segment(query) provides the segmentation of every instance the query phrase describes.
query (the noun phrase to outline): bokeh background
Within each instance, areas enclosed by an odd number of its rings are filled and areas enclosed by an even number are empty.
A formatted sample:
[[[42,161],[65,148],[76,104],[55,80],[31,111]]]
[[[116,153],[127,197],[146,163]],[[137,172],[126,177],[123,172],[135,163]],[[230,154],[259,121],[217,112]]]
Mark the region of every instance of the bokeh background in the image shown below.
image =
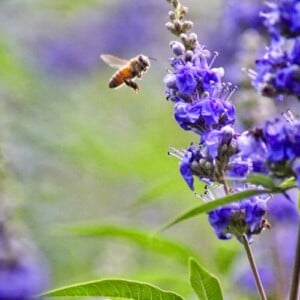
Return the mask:
[[[173,119],[172,105],[165,100],[163,78],[167,71],[171,52],[168,45],[173,38],[164,28],[170,6],[164,0],[25,0],[0,0],[0,47],[1,147],[4,174],[2,192],[7,200],[3,201],[10,212],[9,222],[18,223],[22,233],[37,248],[42,259],[38,266],[48,274],[45,289],[107,277],[124,277],[150,282],[166,289],[174,290],[190,299],[194,299],[188,283],[188,269],[167,255],[158,254],[111,234],[98,238],[75,237],[62,230],[65,226],[90,222],[146,230],[152,233],[172,217],[200,202],[188,188],[178,173],[178,160],[167,155],[169,145],[185,149],[197,137],[181,130]],[[221,0],[199,1],[185,0],[184,4],[190,8],[189,17],[194,21],[200,42],[221,53],[214,65],[227,67],[227,78],[241,87],[234,101],[242,104],[238,126],[242,127],[262,122],[268,114],[275,114],[277,109],[270,100],[262,99],[251,90],[247,74],[240,68],[251,66],[252,58],[265,47],[264,32],[257,15],[262,1],[245,1],[242,7],[230,6]],[[242,296],[243,284],[234,283],[247,268],[247,264],[243,259],[242,248],[237,241],[218,241],[208,223],[205,215],[169,229],[159,235],[178,241],[194,250],[203,264],[220,278],[229,299],[252,299],[251,293],[256,291],[244,277],[249,294]],[[108,81],[114,71],[99,60],[100,53],[110,53],[127,59],[141,53],[157,59],[140,83],[141,93],[135,93],[129,88],[114,90],[108,89]],[[203,186],[199,183],[196,190],[201,193]],[[265,238],[259,235],[257,244]]]

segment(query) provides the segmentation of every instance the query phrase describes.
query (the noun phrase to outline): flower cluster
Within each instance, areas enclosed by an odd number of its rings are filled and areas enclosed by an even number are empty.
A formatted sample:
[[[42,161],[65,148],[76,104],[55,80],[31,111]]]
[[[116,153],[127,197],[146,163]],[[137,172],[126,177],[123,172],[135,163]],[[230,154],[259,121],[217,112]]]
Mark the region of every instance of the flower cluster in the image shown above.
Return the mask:
[[[267,28],[273,39],[278,40],[282,38],[282,37],[291,38],[295,37],[300,36],[300,4],[299,0],[282,0],[275,2],[268,2],[267,4],[266,11],[261,14],[264,18],[264,24]]]
[[[243,200],[239,202],[235,202],[218,208],[208,213],[210,223],[219,239],[227,240],[232,238],[233,235],[240,239],[244,235],[246,235],[249,241],[252,242],[252,235],[259,233],[266,228],[269,228],[269,224],[264,217],[266,213],[267,208],[266,204],[269,198],[269,197],[255,196]],[[216,196],[221,197],[226,195],[226,194],[221,185],[218,187],[214,187],[207,189],[205,193],[201,198],[205,201],[209,201],[214,200]]]
[[[294,95],[300,99],[300,39],[295,39],[293,46],[289,51],[283,50],[280,45],[275,45],[268,49],[262,58],[256,60],[256,72],[249,71],[249,73],[253,80],[254,87],[264,96],[274,98],[281,99],[283,95]]]
[[[211,54],[205,47],[199,44],[196,33],[187,34],[187,32],[192,26],[192,22],[183,20],[187,10],[177,1],[173,1],[174,10],[168,14],[170,20],[167,24],[167,28],[176,35],[180,36],[181,42],[175,41],[170,43],[171,48],[175,56],[171,60],[171,70],[166,76],[164,80],[166,84],[166,98],[174,103],[174,117],[178,124],[185,130],[190,130],[196,133],[199,137],[199,144],[191,147],[184,151],[172,151],[172,154],[178,157],[181,161],[180,169],[181,173],[191,189],[193,189],[193,174],[206,182],[221,182],[230,156],[236,153],[235,149],[235,145],[231,145],[234,135],[234,131],[230,126],[235,122],[235,109],[229,99],[235,89],[229,83],[222,83],[222,78],[224,74],[223,68],[213,68],[212,65],[215,57],[210,60]]]
[[[238,192],[237,188],[229,188],[226,183],[226,176],[243,177],[250,172],[251,164],[237,157],[238,150],[237,141],[238,135],[232,127],[235,121],[235,107],[229,100],[235,89],[231,84],[222,82],[225,69],[212,67],[216,55],[211,58],[211,53],[207,48],[199,44],[196,33],[186,33],[192,26],[192,22],[183,20],[187,10],[178,0],[170,0],[174,8],[169,14],[169,21],[166,25],[170,32],[180,37],[180,41],[171,41],[170,46],[174,55],[171,61],[171,69],[164,79],[166,86],[166,98],[174,104],[174,114],[176,122],[185,130],[190,130],[197,134],[199,140],[198,144],[193,144],[186,150],[171,149],[170,154],[180,159],[180,173],[190,188],[194,190],[194,176],[209,185],[204,201],[210,198],[217,189],[224,190],[223,196],[229,193]],[[266,211],[265,200],[258,197],[253,197],[242,201],[224,206],[209,212],[209,220],[217,235],[221,239],[228,239],[235,235],[240,239],[244,234],[251,240],[252,234],[259,233],[265,227],[265,221],[263,217]]]
[[[174,102],[174,116],[179,125],[185,130],[191,130],[202,136],[203,142],[207,134],[212,130],[217,130],[227,125],[235,123],[235,109],[233,105],[229,100],[234,88],[229,84],[224,84],[220,81],[224,74],[223,68],[211,68],[212,62],[208,62],[210,55],[209,51],[198,43],[195,35],[191,35],[191,39],[196,42],[193,50],[187,50],[182,42],[172,42],[171,47],[175,56],[171,62],[172,70],[165,78],[167,99]]]
[[[281,0],[276,3],[268,3],[267,10],[261,14],[264,18],[264,23],[267,27],[271,37],[270,45],[262,58],[256,60],[256,71],[250,71],[250,77],[252,78],[254,87],[264,96],[278,99],[282,99],[284,95],[293,95],[300,99],[300,62],[299,58],[300,50],[300,2],[297,0]]]
[[[208,133],[204,143],[196,146],[192,145],[186,150],[182,151],[172,148],[171,154],[180,159],[180,170],[181,174],[188,185],[193,190],[194,188],[194,181],[193,176],[197,177],[201,180],[208,184],[215,182],[223,183],[225,172],[232,167],[229,163],[230,157],[237,153],[236,137],[233,129],[229,126],[226,126],[219,130],[213,130]]]
[[[254,172],[269,174],[276,178],[285,179],[291,177],[296,177],[298,186],[300,187],[300,120],[290,113],[285,115],[285,119],[281,118],[266,122],[264,128],[254,130],[243,133],[238,139],[239,155],[244,159],[251,161]]]

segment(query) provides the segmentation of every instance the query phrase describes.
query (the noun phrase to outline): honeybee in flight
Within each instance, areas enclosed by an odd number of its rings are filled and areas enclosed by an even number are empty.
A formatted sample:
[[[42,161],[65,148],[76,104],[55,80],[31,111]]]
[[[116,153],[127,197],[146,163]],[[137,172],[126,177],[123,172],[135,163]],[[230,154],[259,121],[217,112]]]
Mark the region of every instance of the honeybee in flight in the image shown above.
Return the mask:
[[[107,54],[99,55],[103,61],[107,64],[113,68],[119,69],[114,73],[109,82],[109,88],[115,88],[120,87],[124,84],[132,88],[135,92],[139,92],[139,87],[137,83],[133,81],[137,78],[140,79],[145,72],[147,71],[150,66],[150,59],[146,56],[141,54],[129,60],[119,58],[115,56]]]

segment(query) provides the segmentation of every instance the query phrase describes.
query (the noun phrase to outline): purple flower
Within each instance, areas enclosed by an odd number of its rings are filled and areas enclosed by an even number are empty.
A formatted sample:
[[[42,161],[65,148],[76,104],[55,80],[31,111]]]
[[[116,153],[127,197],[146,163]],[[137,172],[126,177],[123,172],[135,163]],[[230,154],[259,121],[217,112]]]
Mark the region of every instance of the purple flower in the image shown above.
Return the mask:
[[[297,190],[293,190],[288,192],[289,200],[286,196],[279,194],[280,195],[275,195],[269,200],[267,204],[268,216],[269,216],[272,223],[292,223],[297,224],[299,220],[299,216],[296,204],[295,203],[295,199],[297,199]]]
[[[217,208],[208,213],[209,224],[213,227],[216,234],[219,239],[231,239],[233,235],[240,239],[245,233],[251,243],[252,241],[252,234],[258,234],[266,227],[266,221],[264,217],[267,210],[266,203],[269,198],[265,198],[256,196],[242,200],[242,201],[232,203]],[[208,188],[208,190],[203,198],[205,200],[213,200],[214,194],[214,187]],[[226,195],[224,191],[224,196]]]
[[[283,160],[288,159],[287,153],[288,147],[288,139],[287,141],[288,136],[287,136],[284,124],[280,119],[277,119],[273,122],[269,122],[271,121],[266,122],[264,129],[263,135],[266,141],[268,148],[268,160],[272,161],[273,162],[279,162]]]
[[[208,213],[209,222],[212,227],[213,227],[218,238],[224,240],[231,239],[233,235],[229,232],[228,227],[231,220],[233,216],[233,211],[232,207],[227,206],[227,207],[217,209],[212,211]]]
[[[225,171],[230,166],[229,161],[231,156],[235,155],[237,152],[236,139],[236,135],[233,129],[229,126],[225,126],[220,130],[213,130],[209,132],[204,140],[202,139],[200,144],[190,146],[186,151],[181,151],[174,148],[171,149],[170,154],[171,154],[180,160],[180,173],[188,185],[193,190],[194,188],[194,181],[193,176],[194,176],[206,183],[218,182],[222,182]]]
[[[222,129],[218,130],[213,130],[209,132],[205,139],[205,144],[207,148],[207,154],[213,158],[216,158],[220,152],[220,148],[226,146],[230,144],[235,135],[235,133],[232,127],[228,126],[224,126]]]
[[[233,105],[229,102],[222,99],[206,97],[199,101],[191,102],[177,101],[174,105],[174,115],[176,120],[181,127],[185,130],[191,130],[196,133],[204,137],[211,130],[216,129],[220,129],[225,126],[234,123],[235,119],[235,109]]]
[[[286,38],[292,38],[300,36],[300,5],[298,0],[280,0],[276,2],[269,2],[265,12],[261,14],[264,18],[264,24],[268,29],[272,37],[276,40],[278,40],[283,37]]]
[[[207,49],[197,43],[193,50],[186,50],[186,47],[181,42],[171,42],[171,48],[176,56],[171,60],[172,72],[166,75],[165,79],[167,99],[174,102],[174,116],[179,125],[185,130],[191,130],[197,134],[204,136],[211,130],[218,130],[227,125],[235,123],[235,109],[233,104],[228,101],[234,89],[230,84],[222,84],[221,80],[224,75],[224,68],[211,68],[208,60],[211,54]]]
[[[13,300],[28,300],[32,299],[43,291],[49,283],[49,275],[45,263],[38,253],[30,248],[29,250],[27,243],[23,243],[20,238],[13,235],[13,233],[8,230],[4,224],[0,224],[0,299]]]
[[[282,95],[293,95],[300,98],[300,69],[298,51],[299,53],[299,45],[300,41],[296,40],[291,51],[283,51],[280,46],[277,45],[268,49],[263,57],[263,58],[256,60],[256,72],[250,74],[253,80],[253,86],[264,96],[273,98],[282,99]]]
[[[257,132],[245,132],[240,136],[238,137],[237,142],[238,148],[240,152],[237,156],[233,158],[233,162],[237,160],[239,162],[243,161],[249,165],[250,164],[249,168],[254,172],[263,173],[267,173],[269,169],[268,170],[267,163],[267,148],[265,144],[261,139],[257,137]],[[235,175],[231,174],[233,176]]]
[[[180,172],[182,176],[192,191],[194,188],[194,182],[193,175],[192,171],[191,166],[196,157],[195,156],[195,152],[190,148],[185,152],[184,156],[181,161],[180,166]]]
[[[241,273],[236,280],[236,285],[249,294],[251,294],[256,295],[257,291],[257,289],[255,281],[253,275],[253,273],[248,269]],[[276,272],[272,268],[266,267],[260,267],[259,269],[258,267],[258,272],[261,278],[262,283],[267,293],[270,295],[275,285],[276,279],[276,275],[275,277]]]
[[[195,70],[192,64],[188,63],[186,65],[180,66],[178,68],[176,75],[176,88],[177,86],[179,92],[183,94],[185,94],[192,95],[195,91],[195,89],[197,85],[196,75]]]
[[[297,186],[300,187],[300,158],[297,158],[294,162],[292,168],[295,174],[297,181]]]
[[[10,260],[0,260],[0,299],[15,300],[28,300],[33,299],[34,296],[42,292],[45,287],[45,276],[43,268],[38,262],[29,258],[25,256],[20,256]]]
[[[263,57],[255,62],[256,66],[256,72],[250,72],[253,82],[254,87],[264,96],[279,99],[283,99],[283,95],[292,95],[300,99],[300,66],[299,62],[300,42],[300,4],[298,0],[280,0],[275,3],[275,1],[267,4],[266,11],[261,15],[265,18],[264,23],[267,27],[271,35],[271,42],[269,47]],[[291,43],[287,43],[286,39],[291,39]]]
[[[238,138],[238,147],[240,151],[238,155],[242,159],[252,161],[252,168],[254,172],[267,173],[277,178],[286,179],[294,175],[299,184],[299,182],[300,136],[300,120],[296,118],[290,113],[289,115],[285,115],[286,119],[276,119],[273,121],[266,122],[264,128],[244,133]]]
[[[250,172],[252,171],[251,162],[242,160],[240,157],[235,158],[237,159],[232,159],[229,164],[228,169],[227,175],[230,177],[236,178],[240,179],[241,178],[245,179]]]

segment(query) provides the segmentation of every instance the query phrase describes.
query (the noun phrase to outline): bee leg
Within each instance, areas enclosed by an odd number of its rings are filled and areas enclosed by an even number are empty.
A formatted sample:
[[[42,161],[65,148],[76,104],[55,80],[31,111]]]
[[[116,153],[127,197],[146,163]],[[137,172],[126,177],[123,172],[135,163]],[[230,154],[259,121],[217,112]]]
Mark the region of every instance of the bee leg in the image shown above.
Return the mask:
[[[139,86],[136,84],[138,83],[136,83],[130,79],[125,79],[124,81],[126,85],[134,89],[135,92],[138,92],[139,90]]]

